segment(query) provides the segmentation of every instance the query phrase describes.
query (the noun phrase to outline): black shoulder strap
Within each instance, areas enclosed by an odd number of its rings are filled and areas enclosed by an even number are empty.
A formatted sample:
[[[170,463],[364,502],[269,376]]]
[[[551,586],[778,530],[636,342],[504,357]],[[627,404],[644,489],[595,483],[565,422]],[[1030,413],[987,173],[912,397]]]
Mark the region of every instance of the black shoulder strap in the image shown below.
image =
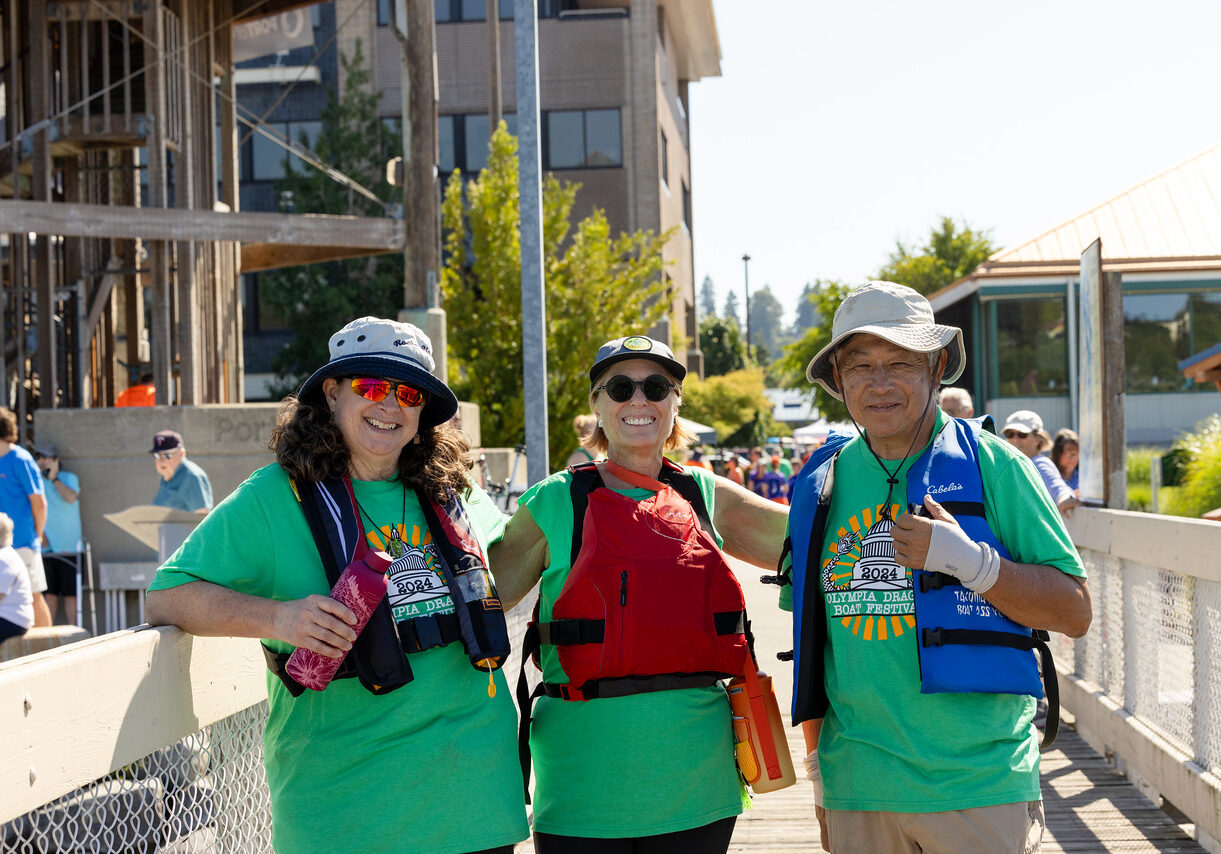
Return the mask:
[[[829,705],[825,687],[823,653],[826,644],[827,630],[820,560],[832,493],[836,461],[840,452],[836,451],[826,463],[827,471],[818,499],[811,527],[806,554],[805,581],[802,608],[802,624],[799,637],[807,640],[802,649],[811,651],[809,663],[802,659],[808,674],[794,685],[795,697],[794,706],[802,721],[824,717]]]
[[[569,567],[574,566],[581,550],[583,534],[583,524],[588,504],[589,493],[605,485],[595,462],[589,462],[568,467],[572,476],[570,491],[573,507],[573,534]]]
[[[421,488],[415,491],[434,543],[440,555],[443,575],[450,592],[466,652],[473,666],[489,672],[502,666],[511,651],[503,608],[492,587],[487,565],[463,507],[457,496],[452,496],[445,506],[437,508]],[[458,579],[468,573],[478,573],[478,578],[473,587]],[[443,521],[437,509],[447,516]]]
[[[294,483],[298,501],[313,537],[329,581],[332,586],[354,555],[364,531],[359,521],[354,495],[345,480],[333,479],[329,481]],[[414,680],[413,674],[404,654],[387,598],[383,598],[368,623],[359,635],[337,676],[356,675],[367,690],[375,694],[388,693]],[[294,687],[285,681],[290,693]],[[287,674],[276,673],[283,679]]]

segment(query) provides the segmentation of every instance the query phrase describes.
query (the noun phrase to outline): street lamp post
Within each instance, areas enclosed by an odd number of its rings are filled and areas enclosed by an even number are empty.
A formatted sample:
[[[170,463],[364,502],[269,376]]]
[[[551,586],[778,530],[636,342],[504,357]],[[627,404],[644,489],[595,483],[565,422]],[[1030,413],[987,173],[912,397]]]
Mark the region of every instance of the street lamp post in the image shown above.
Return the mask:
[[[742,257],[744,264],[745,306],[745,321],[746,333],[747,355],[749,360],[751,353],[751,336],[750,313],[749,269],[749,262],[752,257],[744,253]]]

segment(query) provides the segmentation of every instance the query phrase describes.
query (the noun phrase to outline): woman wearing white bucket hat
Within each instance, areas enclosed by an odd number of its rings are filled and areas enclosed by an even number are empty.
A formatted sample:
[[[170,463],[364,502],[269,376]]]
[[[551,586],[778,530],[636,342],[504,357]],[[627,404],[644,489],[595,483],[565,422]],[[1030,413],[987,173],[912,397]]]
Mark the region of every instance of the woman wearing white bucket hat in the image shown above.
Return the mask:
[[[980,653],[966,641],[944,641],[975,664],[950,669],[951,688],[937,682],[928,640],[916,629],[922,614],[912,580],[940,572],[939,585],[983,619],[998,615],[1015,637],[1030,640],[1032,627],[1081,636],[1089,625],[1091,608],[1082,565],[1056,511],[1024,458],[977,420],[951,419],[935,405],[938,386],[959,378],[966,362],[961,330],[935,322],[930,302],[909,287],[872,281],[848,294],[833,318],[832,339],[810,362],[806,376],[843,402],[862,432],[858,437],[833,436],[807,463],[794,485],[788,535],[793,553],[781,568],[793,585],[782,587],[782,606],[794,610],[794,723],[802,722],[824,843],[835,853],[962,850],[963,839],[972,850],[1019,850],[1041,836],[1043,820],[1038,774],[1038,744],[1031,727],[1039,678],[1030,649]],[[1022,678],[1008,679],[1010,665]]]
[[[195,634],[264,638],[272,671],[264,755],[271,798],[274,848],[278,852],[508,852],[528,834],[514,741],[516,714],[502,674],[493,671],[509,650],[501,606],[487,580],[483,553],[506,523],[487,495],[468,482],[467,440],[447,423],[458,405],[446,383],[434,376],[430,340],[412,324],[365,316],[344,326],[329,339],[330,357],[281,407],[270,443],[278,461],[256,472],[207,516],[156,575],[146,601],[149,622],[176,625]],[[327,595],[343,567],[365,553],[364,545],[388,553],[387,592],[358,636],[354,611]],[[284,662],[294,647],[331,659],[346,656],[335,679],[321,689],[306,690],[289,675]]]

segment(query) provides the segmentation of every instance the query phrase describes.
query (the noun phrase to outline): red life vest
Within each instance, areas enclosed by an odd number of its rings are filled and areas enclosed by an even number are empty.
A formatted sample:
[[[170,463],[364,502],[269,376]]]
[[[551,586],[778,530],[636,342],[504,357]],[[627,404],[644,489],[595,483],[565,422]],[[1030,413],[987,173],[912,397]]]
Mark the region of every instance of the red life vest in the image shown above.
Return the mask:
[[[538,643],[555,645],[568,683],[544,683],[544,692],[572,701],[709,685],[744,672],[749,658],[745,603],[741,587],[712,536],[706,508],[695,478],[667,460],[661,472],[662,483],[645,477],[635,484],[658,490],[654,496],[638,501],[606,488],[596,463],[571,466],[574,504],[573,561],[563,587],[552,608],[550,623],[533,622]]]

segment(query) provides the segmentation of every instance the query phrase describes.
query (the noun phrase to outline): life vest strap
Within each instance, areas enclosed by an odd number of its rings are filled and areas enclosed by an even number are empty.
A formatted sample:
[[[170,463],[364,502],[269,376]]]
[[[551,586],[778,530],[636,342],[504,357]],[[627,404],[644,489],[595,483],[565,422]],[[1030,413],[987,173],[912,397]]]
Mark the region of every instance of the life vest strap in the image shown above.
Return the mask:
[[[1025,651],[1038,650],[1047,704],[1047,713],[1041,747],[1045,749],[1053,743],[1058,733],[1060,710],[1058,678],[1048,641],[1050,636],[1043,630],[1036,630],[1029,636],[1007,632],[965,629],[947,629],[939,628],[923,628],[922,637],[923,646],[941,646],[949,644],[984,645],[1002,646]]]
[[[926,593],[932,590],[939,590],[946,586],[959,583],[958,579],[949,574],[933,571],[918,572],[920,589],[920,593]]]
[[[680,673],[592,680],[579,688],[567,683],[541,683],[542,690],[548,697],[576,701],[622,697],[643,693],[705,687],[710,686],[735,674],[703,672],[699,673]]]
[[[456,613],[450,613],[418,617],[397,623],[401,645],[405,653],[410,654],[460,641],[462,637],[459,621]]]
[[[603,643],[605,635],[605,620],[585,619],[560,619],[536,624],[538,643],[544,645],[549,644],[557,646],[596,643]]]

